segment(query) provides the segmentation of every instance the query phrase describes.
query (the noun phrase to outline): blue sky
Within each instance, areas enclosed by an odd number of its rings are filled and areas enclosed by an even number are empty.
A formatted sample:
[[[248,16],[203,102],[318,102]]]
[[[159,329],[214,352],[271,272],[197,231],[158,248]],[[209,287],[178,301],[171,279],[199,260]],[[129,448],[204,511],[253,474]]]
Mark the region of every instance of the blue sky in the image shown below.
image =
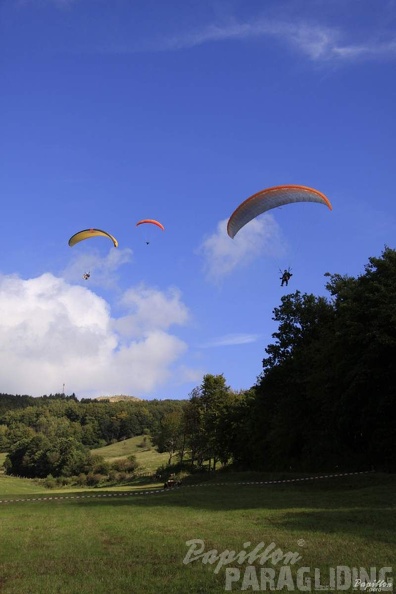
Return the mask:
[[[2,0],[0,5],[1,151],[0,188],[2,199],[0,285],[0,392],[36,395],[63,391],[85,397],[126,393],[145,398],[186,398],[205,373],[223,374],[233,390],[250,388],[261,371],[261,362],[275,327],[271,317],[286,289],[280,287],[279,268],[292,267],[294,275],[287,290],[325,295],[325,272],[356,275],[363,272],[369,257],[380,254],[385,245],[395,248],[396,216],[395,198],[396,4],[394,0],[224,0]],[[307,184],[328,195],[334,211],[315,204],[295,204],[272,211],[247,225],[233,241],[225,234],[226,221],[240,202],[262,189],[280,184]],[[118,249],[102,237],[68,247],[68,240],[76,231],[93,227],[104,229],[119,239]],[[152,228],[149,246],[137,220],[150,217],[163,222],[165,232]],[[87,269],[92,273],[88,282],[81,278]]]

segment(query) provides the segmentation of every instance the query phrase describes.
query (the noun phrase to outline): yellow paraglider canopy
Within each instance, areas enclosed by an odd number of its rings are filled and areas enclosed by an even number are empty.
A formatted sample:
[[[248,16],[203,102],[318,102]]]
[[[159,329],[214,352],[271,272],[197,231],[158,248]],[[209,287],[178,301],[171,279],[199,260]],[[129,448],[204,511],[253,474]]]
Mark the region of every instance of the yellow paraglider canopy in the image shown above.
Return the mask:
[[[118,242],[115,237],[108,233],[102,230],[98,229],[91,228],[91,229],[82,230],[73,235],[69,240],[68,245],[72,247],[73,246],[81,241],[95,237],[105,237],[110,239],[114,243],[114,247],[118,247]]]

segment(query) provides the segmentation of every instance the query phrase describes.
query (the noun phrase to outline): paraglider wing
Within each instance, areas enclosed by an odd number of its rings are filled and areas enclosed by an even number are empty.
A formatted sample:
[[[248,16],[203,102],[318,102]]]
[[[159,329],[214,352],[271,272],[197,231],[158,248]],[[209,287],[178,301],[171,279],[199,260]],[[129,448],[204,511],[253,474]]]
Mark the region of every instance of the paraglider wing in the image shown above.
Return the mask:
[[[142,224],[152,224],[157,226],[161,229],[163,230],[165,229],[163,225],[158,221],[153,219],[144,219],[135,224],[138,226]]]
[[[118,247],[118,241],[110,234],[106,232],[99,229],[93,229],[89,229],[83,230],[73,235],[69,240],[68,245],[72,247],[80,241],[94,237],[100,237],[100,236],[109,238],[113,243],[114,247]]]
[[[227,233],[233,239],[240,229],[249,222],[259,215],[271,209],[295,202],[315,202],[326,206],[332,211],[332,205],[326,196],[320,192],[310,187],[298,185],[283,185],[265,189],[253,195],[240,204],[232,214],[227,225]]]

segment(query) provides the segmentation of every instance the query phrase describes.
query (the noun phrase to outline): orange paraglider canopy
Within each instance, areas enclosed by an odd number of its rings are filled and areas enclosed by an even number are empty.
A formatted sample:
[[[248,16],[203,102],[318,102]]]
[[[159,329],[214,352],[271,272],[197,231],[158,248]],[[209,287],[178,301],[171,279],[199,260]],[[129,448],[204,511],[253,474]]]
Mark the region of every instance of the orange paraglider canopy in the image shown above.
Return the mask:
[[[233,239],[241,228],[256,217],[268,210],[288,204],[299,202],[315,202],[326,206],[332,211],[332,206],[328,198],[322,193],[315,189],[301,185],[282,185],[265,189],[251,196],[241,203],[235,210],[230,217],[227,226],[227,233]]]

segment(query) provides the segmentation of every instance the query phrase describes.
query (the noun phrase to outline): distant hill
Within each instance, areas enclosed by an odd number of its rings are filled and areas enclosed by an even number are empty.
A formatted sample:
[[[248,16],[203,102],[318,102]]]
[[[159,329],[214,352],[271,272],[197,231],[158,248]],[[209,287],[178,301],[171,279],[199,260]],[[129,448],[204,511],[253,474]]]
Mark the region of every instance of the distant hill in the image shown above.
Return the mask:
[[[143,402],[144,400],[140,398],[132,396],[124,395],[116,395],[114,396],[101,396],[94,399],[92,400],[103,401],[115,402],[126,401],[132,401]]]

